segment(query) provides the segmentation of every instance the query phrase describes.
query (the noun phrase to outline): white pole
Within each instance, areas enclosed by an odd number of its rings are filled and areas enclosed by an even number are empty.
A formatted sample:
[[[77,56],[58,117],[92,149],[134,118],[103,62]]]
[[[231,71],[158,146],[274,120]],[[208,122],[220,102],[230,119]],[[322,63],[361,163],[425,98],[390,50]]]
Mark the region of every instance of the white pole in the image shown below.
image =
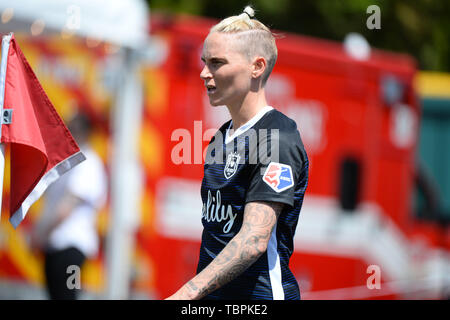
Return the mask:
[[[106,299],[130,299],[130,291],[131,272],[134,250],[135,232],[138,224],[139,202],[141,191],[141,173],[139,169],[137,151],[142,109],[142,90],[137,71],[138,59],[132,49],[124,48],[123,67],[120,73],[120,80],[118,84],[118,95],[113,112],[113,146],[111,164],[111,217],[106,246],[106,272],[107,276]]]
[[[2,41],[1,53],[0,72],[0,139],[2,135],[3,119],[4,100],[5,92],[6,71],[10,40],[11,40],[13,34],[11,32],[9,35],[3,36]],[[0,217],[1,219],[2,202],[3,190],[4,170],[5,164],[4,149],[4,145],[0,143]]]

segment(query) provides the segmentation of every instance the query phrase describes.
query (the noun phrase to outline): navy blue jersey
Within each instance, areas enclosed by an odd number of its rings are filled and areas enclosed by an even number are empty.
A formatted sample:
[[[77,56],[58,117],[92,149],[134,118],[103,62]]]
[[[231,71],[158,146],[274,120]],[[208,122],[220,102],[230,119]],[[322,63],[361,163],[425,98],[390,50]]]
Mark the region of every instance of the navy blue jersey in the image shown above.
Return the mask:
[[[239,129],[242,133],[228,139],[227,130],[230,126],[231,120],[224,124],[210,141],[205,162],[201,193],[203,203],[202,222],[204,227],[197,273],[204,269],[239,231],[243,221],[244,208],[247,202],[260,201],[279,202],[285,204],[270,238],[267,251],[240,276],[208,295],[205,299],[300,299],[299,287],[289,267],[289,259],[293,251],[293,240],[308,179],[308,159],[295,122],[277,110],[267,107],[254,118],[254,119]]]

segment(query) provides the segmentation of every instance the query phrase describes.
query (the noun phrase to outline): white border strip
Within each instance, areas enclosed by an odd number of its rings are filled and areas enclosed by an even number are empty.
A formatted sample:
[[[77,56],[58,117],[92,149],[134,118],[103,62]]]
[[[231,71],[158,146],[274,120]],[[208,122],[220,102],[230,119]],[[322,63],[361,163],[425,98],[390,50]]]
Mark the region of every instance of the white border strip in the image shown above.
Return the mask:
[[[282,284],[282,275],[281,271],[280,258],[278,253],[276,232],[277,228],[277,224],[275,224],[270,238],[268,247],[267,252],[268,265],[269,269],[269,273],[273,296],[273,300],[285,300],[284,290]]]
[[[78,164],[85,160],[86,158],[83,153],[79,151],[59,163],[44,175],[40,180],[33,190],[27,197],[23,202],[20,208],[14,213],[10,219],[9,219],[14,228],[16,228],[26,216],[28,210],[33,203],[39,199],[48,187],[51,184],[55,181],[66,172],[73,168]]]

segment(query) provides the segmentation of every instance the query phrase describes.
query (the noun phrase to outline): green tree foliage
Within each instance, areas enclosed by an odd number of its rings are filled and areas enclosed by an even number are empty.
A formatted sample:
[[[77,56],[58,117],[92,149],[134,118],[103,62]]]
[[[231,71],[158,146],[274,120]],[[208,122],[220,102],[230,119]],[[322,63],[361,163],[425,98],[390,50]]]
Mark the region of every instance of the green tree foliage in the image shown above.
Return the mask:
[[[247,2],[239,0],[149,0],[150,10],[174,13],[184,13],[221,19],[228,16],[240,13],[247,4],[252,4],[256,11],[257,18],[273,29],[340,41],[350,32],[357,32],[363,35],[372,46],[386,50],[407,53],[415,57],[421,69],[428,70],[450,71],[450,1],[446,0],[277,0],[254,0]],[[370,5],[378,5],[381,10],[381,29],[369,30],[365,24],[370,14],[365,12]]]

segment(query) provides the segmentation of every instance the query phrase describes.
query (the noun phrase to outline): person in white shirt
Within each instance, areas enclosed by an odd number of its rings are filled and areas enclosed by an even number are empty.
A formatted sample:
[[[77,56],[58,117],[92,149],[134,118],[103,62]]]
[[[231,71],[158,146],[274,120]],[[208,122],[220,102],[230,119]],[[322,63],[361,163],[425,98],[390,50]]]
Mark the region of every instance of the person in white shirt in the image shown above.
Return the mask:
[[[68,127],[87,159],[62,176],[48,188],[45,194],[45,204],[42,217],[32,235],[32,248],[43,250],[45,255],[45,276],[47,289],[50,299],[61,300],[73,300],[77,298],[80,287],[70,285],[70,277],[74,271],[73,266],[81,268],[85,260],[96,256],[99,248],[99,240],[96,225],[98,211],[104,206],[107,196],[107,176],[102,161],[87,143],[91,128],[91,124],[88,117],[82,113],[78,113],[68,122]]]

